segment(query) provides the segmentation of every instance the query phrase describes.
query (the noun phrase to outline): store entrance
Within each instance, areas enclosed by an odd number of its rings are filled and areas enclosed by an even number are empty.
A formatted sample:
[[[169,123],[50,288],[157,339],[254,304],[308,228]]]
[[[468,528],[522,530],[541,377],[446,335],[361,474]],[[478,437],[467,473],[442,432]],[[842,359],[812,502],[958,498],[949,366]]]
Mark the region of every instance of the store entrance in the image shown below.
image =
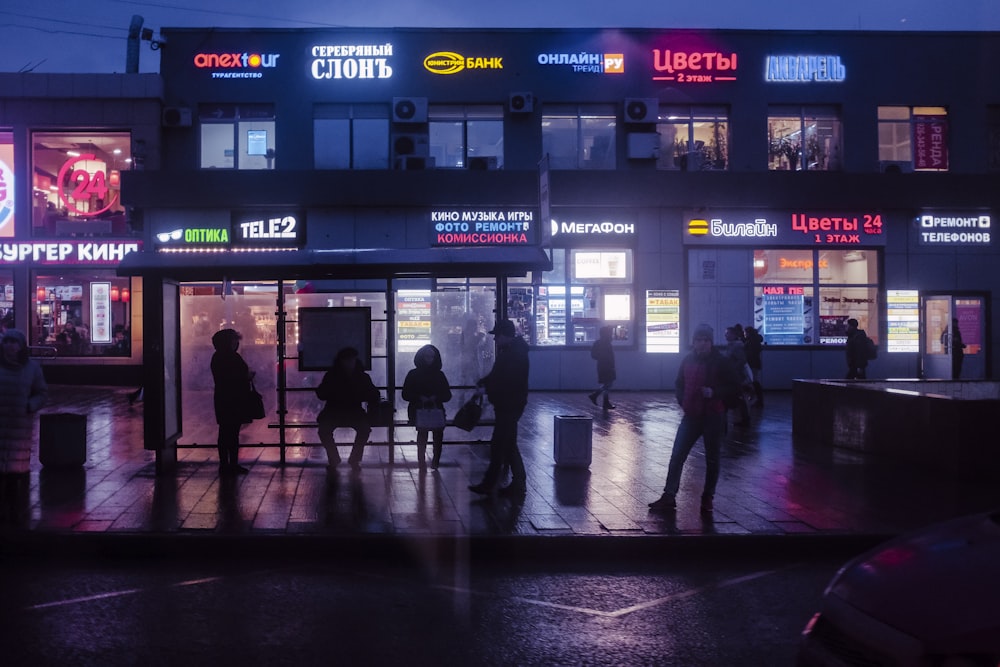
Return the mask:
[[[924,295],[921,310],[922,345],[921,350],[924,377],[928,379],[953,379],[974,380],[985,379],[987,375],[987,315],[986,308],[987,296],[983,294],[960,295],[952,294]]]

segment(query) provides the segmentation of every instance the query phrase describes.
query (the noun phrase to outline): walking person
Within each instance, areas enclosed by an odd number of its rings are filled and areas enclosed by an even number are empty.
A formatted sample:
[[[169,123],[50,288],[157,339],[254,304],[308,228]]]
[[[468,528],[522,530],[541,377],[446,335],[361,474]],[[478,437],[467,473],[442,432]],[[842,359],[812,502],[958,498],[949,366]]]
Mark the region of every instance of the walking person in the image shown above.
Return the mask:
[[[481,494],[491,494],[496,490],[504,466],[509,465],[512,478],[511,484],[498,490],[500,494],[515,497],[523,496],[526,491],[526,471],[517,443],[518,422],[527,405],[529,367],[528,346],[522,337],[517,335],[514,323],[508,319],[499,320],[489,333],[495,336],[497,352],[491,372],[477,382],[477,395],[485,393],[494,407],[495,423],[491,440],[489,465],[480,483],[469,486],[470,491]]]
[[[866,379],[866,369],[868,364],[867,337],[865,330],[859,328],[858,319],[850,318],[847,322],[847,337],[845,349],[848,371],[845,379]]]
[[[615,409],[615,406],[611,403],[609,393],[616,378],[615,357],[612,342],[613,326],[601,326],[599,333],[599,338],[594,343],[591,349],[591,358],[596,361],[599,388],[587,396],[594,405],[598,405],[597,398],[604,396],[601,405],[606,416],[609,410]]]
[[[959,322],[957,318],[953,318],[950,331],[946,328],[942,335],[942,342],[947,350],[950,346],[950,352],[952,356],[952,379],[960,379],[962,370],[966,345],[963,340],[959,326]]]
[[[408,401],[408,419],[411,424],[416,424],[416,414],[418,409],[427,408],[444,410],[444,404],[451,400],[452,394],[448,380],[442,369],[442,360],[439,349],[429,344],[419,348],[414,357],[414,368],[408,372],[404,380],[401,395],[403,400]],[[422,469],[425,465],[426,449],[429,433],[433,434],[433,455],[430,468],[435,469],[439,467],[443,446],[444,427],[431,431],[417,427],[417,440],[418,464]]]
[[[214,407],[218,430],[219,471],[221,475],[228,474],[247,474],[248,469],[238,464],[239,430],[246,421],[247,401],[250,391],[251,382],[255,375],[238,352],[241,336],[236,330],[227,328],[216,332],[211,339],[215,351],[211,359],[210,366],[214,382]]]
[[[328,471],[333,469],[341,462],[333,436],[334,430],[339,427],[355,429],[355,439],[348,462],[355,470],[359,468],[371,430],[368,416],[362,404],[380,402],[381,396],[360,360],[358,350],[352,347],[345,347],[336,354],[332,368],[326,373],[316,391],[317,397],[327,403],[317,417],[319,439],[326,450],[328,459]]]
[[[756,405],[763,407],[762,370],[762,353],[764,340],[755,327],[746,327],[745,332],[745,349],[747,364],[751,370],[752,378],[752,387],[754,394]]]
[[[705,478],[700,508],[703,513],[711,513],[714,509],[714,496],[720,472],[721,444],[725,428],[726,412],[724,397],[739,391],[738,381],[731,363],[713,347],[713,329],[704,323],[696,328],[692,341],[693,349],[682,361],[675,383],[676,396],[683,410],[683,416],[675,437],[663,493],[660,498],[648,505],[655,511],[667,511],[676,509],[676,500],[684,464],[699,437],[703,439],[705,452]]]
[[[7,328],[0,338],[0,527],[27,528],[30,511],[30,460],[33,437],[34,414],[46,403],[48,396],[48,389],[40,365],[30,358],[26,337],[19,329]]]

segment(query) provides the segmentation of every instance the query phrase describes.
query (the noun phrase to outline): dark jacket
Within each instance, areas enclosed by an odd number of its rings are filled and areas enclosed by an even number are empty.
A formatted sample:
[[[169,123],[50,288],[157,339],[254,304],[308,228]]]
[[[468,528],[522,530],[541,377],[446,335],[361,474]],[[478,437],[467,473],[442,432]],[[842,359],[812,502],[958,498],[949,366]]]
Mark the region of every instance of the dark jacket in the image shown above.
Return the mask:
[[[682,361],[675,383],[676,396],[686,415],[693,416],[718,415],[725,414],[726,404],[731,398],[739,396],[739,379],[731,362],[714,347],[706,356],[700,357],[693,352],[689,353]],[[701,392],[701,387],[711,387],[713,397],[705,398]]]
[[[744,347],[746,355],[746,360],[751,369],[762,369],[762,358],[763,338],[758,332],[754,331],[746,334],[746,341]]]
[[[332,413],[340,417],[353,419],[366,416],[362,403],[378,402],[381,397],[371,378],[365,371],[359,360],[354,369],[350,371],[346,371],[338,364],[325,374],[320,384],[316,389],[316,394],[319,399],[326,401],[324,412]]]
[[[215,385],[214,396],[214,405],[216,420],[219,424],[226,422],[242,422],[247,406],[247,401],[250,391],[250,377],[249,368],[239,353],[233,350],[226,349],[218,350],[213,354],[210,364]]]
[[[597,361],[597,367],[598,383],[603,384],[614,381],[616,377],[615,358],[611,340],[605,338],[601,338],[593,343],[591,350],[591,358]]]
[[[408,418],[411,423],[415,422],[417,409],[423,407],[443,408],[445,403],[451,400],[452,396],[448,380],[442,370],[442,362],[439,350],[435,346],[428,345],[417,352],[415,359],[415,368],[409,371],[404,380],[401,395],[402,399],[408,402]],[[421,353],[428,348],[432,349],[436,355],[432,364],[427,365]],[[433,397],[429,404],[425,404],[423,397]]]
[[[867,343],[867,335],[865,330],[858,329],[853,332],[848,334],[846,346],[846,355],[847,365],[849,369],[860,368],[866,368],[868,364]]]
[[[498,349],[496,358],[490,373],[478,381],[478,385],[484,387],[488,398],[496,410],[505,411],[523,411],[527,404],[529,367],[528,346],[522,337],[518,336],[512,339],[510,343]]]

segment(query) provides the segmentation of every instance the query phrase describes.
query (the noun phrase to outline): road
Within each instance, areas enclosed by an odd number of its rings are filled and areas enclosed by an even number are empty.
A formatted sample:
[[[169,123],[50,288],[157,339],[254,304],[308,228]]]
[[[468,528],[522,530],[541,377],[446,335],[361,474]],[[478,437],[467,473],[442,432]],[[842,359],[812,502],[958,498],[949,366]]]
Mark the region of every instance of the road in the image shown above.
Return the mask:
[[[258,559],[253,557],[32,559],[8,557],[0,562],[0,632],[4,665],[329,665],[793,665],[798,634],[816,607],[826,583],[849,554],[833,553],[803,560],[788,556],[690,558],[654,563],[605,562],[574,567],[565,564],[501,565],[496,563],[448,565],[386,563],[361,559],[344,562],[307,558]]]

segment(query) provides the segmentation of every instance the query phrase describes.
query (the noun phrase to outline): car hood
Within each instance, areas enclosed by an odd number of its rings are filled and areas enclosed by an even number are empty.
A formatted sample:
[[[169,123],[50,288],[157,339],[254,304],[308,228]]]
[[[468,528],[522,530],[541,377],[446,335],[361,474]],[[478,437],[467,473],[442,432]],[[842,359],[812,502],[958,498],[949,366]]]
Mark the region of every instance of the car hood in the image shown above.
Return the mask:
[[[924,642],[931,649],[947,650],[952,644],[967,647],[971,644],[994,650],[1000,649],[1000,510],[953,520],[891,540],[849,562],[833,580],[829,592],[872,617]]]

